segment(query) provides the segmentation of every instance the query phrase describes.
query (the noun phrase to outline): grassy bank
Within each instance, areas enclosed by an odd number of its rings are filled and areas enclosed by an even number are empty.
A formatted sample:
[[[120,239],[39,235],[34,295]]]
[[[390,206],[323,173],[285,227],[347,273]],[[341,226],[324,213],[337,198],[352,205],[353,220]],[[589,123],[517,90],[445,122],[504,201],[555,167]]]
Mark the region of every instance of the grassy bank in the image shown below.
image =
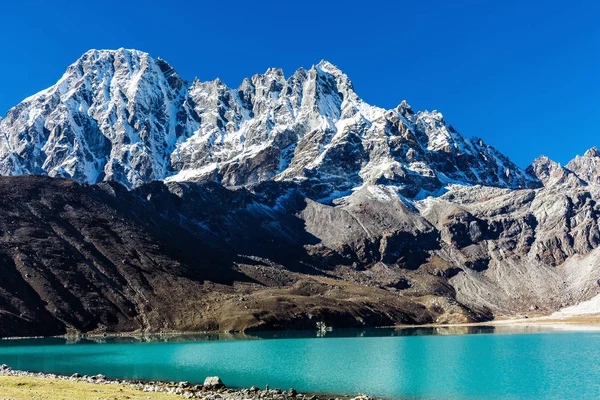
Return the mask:
[[[162,393],[146,393],[130,387],[112,384],[106,385],[93,384],[84,382],[70,381],[55,379],[31,377],[9,376],[0,376],[0,399],[21,400],[94,400],[98,399],[137,400],[173,400],[181,397]]]

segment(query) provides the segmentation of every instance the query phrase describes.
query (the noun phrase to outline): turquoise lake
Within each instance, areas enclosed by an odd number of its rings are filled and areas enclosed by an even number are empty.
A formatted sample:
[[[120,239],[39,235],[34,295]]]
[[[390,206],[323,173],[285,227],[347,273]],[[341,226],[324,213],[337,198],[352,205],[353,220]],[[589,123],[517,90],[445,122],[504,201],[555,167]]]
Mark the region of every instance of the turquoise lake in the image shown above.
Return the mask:
[[[300,391],[346,394],[366,393],[372,396],[403,399],[600,399],[600,331],[553,331],[549,328],[505,328],[479,327],[474,328],[435,328],[348,330],[328,332],[324,337],[317,337],[315,332],[292,332],[273,334],[241,334],[189,335],[143,338],[82,339],[75,342],[59,338],[8,340],[0,341],[0,362],[16,369],[72,374],[76,372],[89,375],[101,373],[109,377],[202,382],[206,376],[218,375],[230,387],[270,386],[285,389],[292,387]]]

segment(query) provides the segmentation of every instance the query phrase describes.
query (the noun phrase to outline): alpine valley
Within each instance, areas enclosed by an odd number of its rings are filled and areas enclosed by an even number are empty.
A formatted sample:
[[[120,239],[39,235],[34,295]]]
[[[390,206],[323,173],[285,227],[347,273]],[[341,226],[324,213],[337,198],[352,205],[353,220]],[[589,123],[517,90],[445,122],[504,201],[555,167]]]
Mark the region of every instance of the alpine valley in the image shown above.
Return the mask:
[[[563,166],[541,156],[524,171],[479,138],[465,139],[436,112],[414,112],[405,101],[390,111],[362,102],[345,73],[325,60],[307,70],[301,68],[288,77],[276,68],[244,80],[238,88],[228,88],[221,80],[185,82],[167,62],[136,50],[88,51],[70,67],[55,85],[22,101],[0,121],[0,336],[58,335],[68,333],[145,332],[314,328],[318,320],[334,327],[386,326],[408,324],[479,322],[504,317],[600,313],[600,205],[600,153],[594,148]]]

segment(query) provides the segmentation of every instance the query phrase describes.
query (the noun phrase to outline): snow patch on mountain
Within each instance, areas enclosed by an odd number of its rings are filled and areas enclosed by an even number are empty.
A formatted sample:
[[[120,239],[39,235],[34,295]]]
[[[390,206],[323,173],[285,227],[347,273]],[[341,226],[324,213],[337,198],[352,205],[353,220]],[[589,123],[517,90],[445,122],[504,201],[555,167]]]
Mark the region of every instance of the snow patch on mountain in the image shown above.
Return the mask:
[[[600,294],[591,299],[572,306],[563,308],[556,312],[550,316],[557,318],[562,318],[578,316],[593,315],[600,315]]]

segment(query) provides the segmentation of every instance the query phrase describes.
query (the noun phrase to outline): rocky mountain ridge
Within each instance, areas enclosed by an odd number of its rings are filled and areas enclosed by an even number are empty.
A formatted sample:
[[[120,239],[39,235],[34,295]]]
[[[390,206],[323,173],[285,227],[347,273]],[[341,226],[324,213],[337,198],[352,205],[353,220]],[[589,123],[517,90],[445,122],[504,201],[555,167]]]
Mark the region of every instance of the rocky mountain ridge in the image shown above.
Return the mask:
[[[247,185],[271,180],[301,183],[315,192],[315,198],[334,198],[364,184],[385,184],[397,186],[405,197],[413,197],[435,192],[448,183],[477,184],[513,188],[537,187],[540,183],[480,139],[466,139],[446,123],[439,112],[414,112],[404,100],[396,109],[387,110],[369,105],[358,97],[348,77],[330,62],[322,61],[308,70],[300,68],[286,79],[280,69],[272,69],[244,80],[237,89],[226,87],[221,80],[186,83],[166,61],[139,51],[121,50],[91,50],[70,66],[57,84],[25,100],[11,110],[0,124],[0,175],[39,174],[69,178],[86,183],[113,180],[131,188],[156,180],[187,181],[216,181],[227,186]]]

